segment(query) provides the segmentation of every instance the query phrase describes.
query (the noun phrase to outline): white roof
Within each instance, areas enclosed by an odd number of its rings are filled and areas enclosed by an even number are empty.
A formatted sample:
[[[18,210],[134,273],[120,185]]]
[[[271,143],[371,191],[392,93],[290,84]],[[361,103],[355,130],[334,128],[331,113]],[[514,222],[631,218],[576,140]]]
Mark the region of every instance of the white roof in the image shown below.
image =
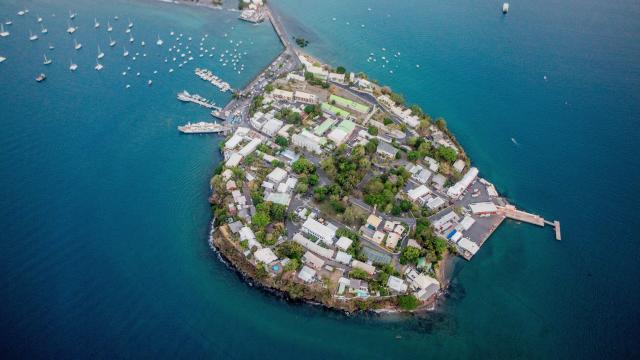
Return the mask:
[[[419,289],[425,289],[434,283],[439,289],[439,282],[435,279],[429,276],[424,274],[420,274],[414,269],[408,269],[405,273],[410,280],[414,288]]]
[[[265,201],[267,201],[286,206],[288,206],[291,200],[291,198],[290,194],[277,192],[278,193],[270,193],[265,199]]]
[[[289,98],[293,97],[293,92],[279,89],[274,89],[272,92],[272,96],[279,96]]]
[[[471,210],[474,214],[481,213],[493,213],[497,212],[497,208],[495,204],[491,202],[481,202],[479,203],[475,203],[469,204],[469,206]]]
[[[351,245],[353,241],[349,238],[343,236],[338,239],[338,240],[335,244],[337,247],[341,249],[346,251]]]
[[[278,183],[282,181],[286,178],[287,174],[287,173],[284,169],[277,167],[270,172],[267,176],[268,179],[275,183]]]
[[[258,250],[254,253],[254,257],[259,261],[265,264],[269,264],[277,260],[277,257],[270,248],[263,248]]]
[[[351,255],[347,253],[342,251],[338,251],[335,257],[335,259],[336,261],[341,263],[347,265],[351,262],[352,258],[352,256]]]
[[[436,196],[428,201],[426,205],[427,205],[428,208],[432,210],[444,205],[445,201],[441,198]]]
[[[456,231],[451,237],[450,241],[457,242],[462,238],[463,234],[461,231]]]
[[[471,254],[475,255],[478,250],[479,250],[479,246],[475,243],[471,241],[467,238],[462,238],[457,243],[459,247],[471,253]]]
[[[406,283],[401,279],[395,276],[389,276],[389,278],[387,282],[387,286],[392,290],[399,293],[405,293],[408,287]]]
[[[421,185],[417,187],[408,191],[408,195],[411,200],[414,201],[430,193],[430,191],[425,185]]]
[[[239,154],[234,152],[235,153],[232,153],[227,161],[226,160],[225,166],[229,167],[233,167],[238,166],[243,157],[243,156]]]
[[[354,259],[351,264],[352,267],[357,268],[363,270],[372,276],[375,272],[375,268],[374,266]]]
[[[302,280],[306,282],[311,282],[315,276],[317,272],[313,269],[307,266],[303,266],[297,276]]]
[[[289,177],[286,182],[286,186],[290,189],[296,188],[295,187],[298,182],[298,179],[294,177]]]
[[[475,223],[475,219],[474,219],[470,216],[466,215],[459,224],[461,229],[465,230],[466,231],[467,230]]]
[[[303,229],[304,229],[311,233],[315,236],[319,237],[323,242],[332,244],[332,240],[335,235],[335,231],[328,227],[311,218],[308,218],[303,225]]]
[[[327,136],[330,140],[334,141],[338,145],[342,144],[349,134],[343,130],[339,128],[334,128]]]
[[[243,240],[251,240],[255,239],[255,236],[253,232],[249,227],[245,226],[244,227],[240,229],[240,239]]]
[[[459,159],[454,162],[453,167],[455,170],[461,173],[464,169],[466,165],[464,161],[460,159]]]
[[[277,132],[283,125],[283,121],[274,118],[269,120],[262,126],[262,131],[269,134],[273,134]]]
[[[261,140],[257,138],[254,138],[246,145],[239,151],[239,155],[246,156],[252,153],[258,146],[261,142]]]
[[[391,249],[394,249],[397,245],[397,244],[400,239],[400,235],[394,232],[390,232],[392,233],[389,233],[386,242],[386,246]]]
[[[302,258],[304,263],[309,265],[317,269],[319,269],[324,265],[325,261],[310,251],[306,251]]]
[[[478,168],[472,167],[463,177],[462,179],[452,186],[447,190],[447,195],[453,198],[458,198],[471,183],[475,179],[478,174]]]
[[[224,144],[225,149],[232,149],[234,148],[242,141],[243,137],[237,134],[235,134]]]
[[[314,243],[299,233],[296,233],[293,237],[293,241],[300,244],[307,249],[325,258],[329,259],[333,257],[334,250],[325,248],[319,245]]]

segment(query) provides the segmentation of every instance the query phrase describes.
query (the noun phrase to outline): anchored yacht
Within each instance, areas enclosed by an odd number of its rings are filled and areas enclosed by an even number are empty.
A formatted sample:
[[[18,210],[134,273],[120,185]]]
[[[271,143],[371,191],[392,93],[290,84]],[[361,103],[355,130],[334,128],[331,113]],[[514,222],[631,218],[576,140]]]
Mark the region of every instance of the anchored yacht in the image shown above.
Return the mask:
[[[103,70],[103,65],[101,64],[97,61],[96,60],[96,64],[95,68],[94,66],[95,70],[100,71],[102,68]]]
[[[114,40],[110,37],[108,38],[110,39],[109,46],[112,47],[116,45],[116,41]]]
[[[48,65],[52,63],[52,59],[47,58],[46,54],[44,54],[44,59],[43,63],[44,65]]]
[[[10,33],[4,29],[4,25],[2,24],[0,24],[0,37],[6,37],[10,35]]]
[[[100,27],[100,23],[98,22],[96,18],[94,18],[94,28],[98,28]]]
[[[162,46],[163,45],[163,41],[159,36],[158,34],[156,45],[157,44],[158,46]]]
[[[33,34],[31,30],[29,30],[29,39],[30,41],[34,41],[38,39],[38,36],[34,34]]]
[[[76,41],[78,40],[74,39],[74,49],[76,50],[80,50],[82,48],[82,44]]]
[[[69,70],[72,71],[76,71],[78,67],[78,65],[72,62],[74,61],[70,60],[70,65]]]
[[[103,53],[98,45],[98,48],[97,59],[102,59],[104,56],[105,55],[104,52]]]
[[[48,33],[48,29],[46,28],[41,24],[41,32],[42,34],[46,34]]]

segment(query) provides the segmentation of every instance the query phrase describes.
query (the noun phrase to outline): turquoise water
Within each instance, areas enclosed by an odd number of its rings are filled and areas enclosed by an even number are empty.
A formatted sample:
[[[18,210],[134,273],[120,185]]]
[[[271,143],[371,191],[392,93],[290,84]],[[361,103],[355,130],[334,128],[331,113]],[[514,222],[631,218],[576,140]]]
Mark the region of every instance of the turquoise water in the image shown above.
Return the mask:
[[[444,116],[478,168],[520,207],[563,222],[563,242],[555,242],[551,230],[508,222],[499,229],[470,263],[456,262],[453,292],[434,314],[409,320],[370,315],[348,317],[305,305],[292,305],[242,284],[208,249],[208,179],[219,159],[216,136],[180,136],[174,127],[185,122],[210,118],[206,110],[174,100],[183,88],[224,104],[230,97],[192,75],[194,66],[208,67],[239,88],[280,52],[280,45],[268,24],[255,26],[237,21],[237,13],[146,2],[37,1],[2,1],[0,18],[12,17],[11,37],[0,39],[0,54],[9,59],[0,65],[0,104],[3,132],[0,142],[0,220],[1,352],[12,357],[163,357],[254,358],[274,355],[283,358],[397,358],[415,355],[438,358],[565,358],[573,355],[588,358],[636,356],[640,297],[636,229],[639,222],[635,204],[640,180],[640,166],[635,151],[640,127],[639,6],[637,2],[553,1],[512,3],[509,16],[499,15],[500,2],[438,1],[373,2],[328,0],[321,2],[285,0],[271,1],[292,34],[310,39],[309,51],[323,60],[365,72],[405,94],[435,116]],[[195,44],[207,32],[211,46],[231,49],[228,40],[243,40],[245,71],[240,75],[210,59],[197,59],[170,74],[164,61],[170,30],[193,37]],[[146,48],[127,46],[131,52],[148,53],[135,61],[121,57],[126,17],[135,21],[134,36],[147,42]],[[70,7],[79,12],[77,37],[85,47],[77,54],[64,30]],[[119,14],[119,22],[112,21],[117,47],[109,50],[104,28],[97,32],[92,28],[94,15],[102,21]],[[372,51],[381,57],[381,48],[401,54],[389,68],[365,61]],[[34,16],[41,15],[50,31],[33,44],[27,40],[29,27],[38,32]],[[102,72],[93,71],[97,42],[106,54]],[[41,64],[48,40],[55,44],[50,69]],[[68,71],[68,56],[81,66],[75,74]],[[26,3],[31,11],[24,19],[14,14]],[[48,80],[38,85],[32,78],[44,70]],[[166,41],[163,50],[154,45],[157,32]],[[129,66],[142,76],[120,75]]]

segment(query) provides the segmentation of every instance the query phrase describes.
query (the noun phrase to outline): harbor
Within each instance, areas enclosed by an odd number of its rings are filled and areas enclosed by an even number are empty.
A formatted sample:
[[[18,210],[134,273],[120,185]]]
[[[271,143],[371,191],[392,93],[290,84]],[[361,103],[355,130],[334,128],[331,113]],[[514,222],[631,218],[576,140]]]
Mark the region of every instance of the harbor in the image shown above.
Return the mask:
[[[221,108],[212,103],[205,98],[197,94],[191,94],[185,90],[177,94],[177,99],[183,102],[190,102],[199,105],[208,109],[220,110]]]

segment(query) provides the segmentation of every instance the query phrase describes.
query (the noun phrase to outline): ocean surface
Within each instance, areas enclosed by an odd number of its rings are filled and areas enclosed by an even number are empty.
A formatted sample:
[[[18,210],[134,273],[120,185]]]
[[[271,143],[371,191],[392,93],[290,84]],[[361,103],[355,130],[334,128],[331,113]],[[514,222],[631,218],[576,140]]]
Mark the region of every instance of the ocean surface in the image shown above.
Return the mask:
[[[208,180],[220,159],[217,136],[183,136],[176,131],[177,124],[210,119],[207,110],[178,102],[174,96],[185,88],[224,105],[231,97],[193,75],[194,67],[207,67],[236,87],[242,87],[280,52],[281,46],[269,24],[253,25],[236,20],[238,12],[142,1],[3,0],[0,4],[0,21],[11,17],[10,37],[0,39],[0,55],[8,58],[0,67],[0,275],[0,351],[4,358],[169,358],[420,358],[636,358],[640,356],[640,284],[639,227],[640,161],[637,155],[640,129],[640,7],[639,1],[552,0],[512,2],[509,15],[500,14],[501,2],[410,0],[402,1],[270,0],[291,35],[309,39],[307,51],[327,62],[365,73],[400,92],[434,116],[443,116],[480,171],[518,207],[562,222],[563,241],[554,241],[552,230],[508,221],[489,239],[471,262],[454,261],[452,291],[433,313],[418,317],[346,316],[308,305],[290,304],[248,286],[222,264],[207,245],[210,217],[207,201]],[[180,69],[168,49],[176,43],[195,58]],[[240,73],[219,61],[219,54],[243,53]],[[76,34],[66,34],[69,9],[78,13]],[[98,44],[105,53],[102,72],[93,70]],[[109,16],[117,46],[110,48],[105,27]],[[201,38],[205,48],[215,47],[214,57],[199,57]],[[125,30],[129,17],[134,23],[132,45]],[[35,15],[41,15],[49,34],[41,34]],[[48,76],[42,84],[33,80],[41,71]],[[74,74],[68,70],[70,59],[80,66]],[[73,49],[74,37],[84,45],[80,52]],[[15,14],[26,6],[31,12],[21,18]],[[41,38],[30,43],[29,28]],[[161,48],[154,44],[158,35],[165,41]],[[235,8],[236,1],[226,0],[225,8]],[[55,62],[42,65],[44,53]],[[128,58],[122,57],[123,45],[131,52]],[[102,27],[93,29],[94,16]]]

